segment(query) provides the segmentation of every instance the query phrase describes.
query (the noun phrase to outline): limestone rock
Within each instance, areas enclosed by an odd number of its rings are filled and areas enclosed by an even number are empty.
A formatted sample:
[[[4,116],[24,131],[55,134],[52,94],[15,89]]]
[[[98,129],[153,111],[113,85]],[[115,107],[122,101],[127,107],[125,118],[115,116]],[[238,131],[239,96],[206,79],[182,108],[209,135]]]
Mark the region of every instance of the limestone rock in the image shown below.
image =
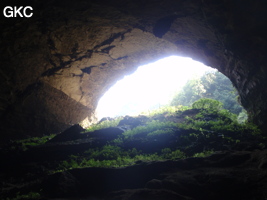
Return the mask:
[[[47,143],[64,142],[74,140],[80,139],[81,137],[80,133],[84,130],[80,125],[77,124],[73,126],[56,136],[47,142]]]
[[[28,135],[34,136],[61,132],[86,118],[90,118],[94,113],[98,100],[114,83],[125,75],[132,73],[139,65],[154,61],[166,56],[173,55],[187,56],[217,69],[230,78],[240,95],[240,101],[249,114],[250,119],[267,131],[267,101],[267,79],[266,60],[267,46],[266,33],[267,27],[266,4],[265,0],[241,1],[236,0],[214,1],[183,0],[147,1],[126,0],[100,1],[59,1],[28,1],[34,9],[34,14],[32,18],[1,18],[0,58],[0,122],[1,141],[13,138],[22,138]],[[1,6],[2,11],[4,6],[9,5],[9,1],[3,0]]]

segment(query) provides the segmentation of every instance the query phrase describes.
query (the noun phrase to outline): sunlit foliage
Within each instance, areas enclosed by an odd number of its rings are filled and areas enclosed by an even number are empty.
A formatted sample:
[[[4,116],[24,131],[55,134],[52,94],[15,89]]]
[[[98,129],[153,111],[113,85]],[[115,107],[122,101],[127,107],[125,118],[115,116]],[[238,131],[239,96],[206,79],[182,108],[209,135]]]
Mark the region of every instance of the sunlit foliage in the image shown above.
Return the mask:
[[[68,160],[62,161],[58,167],[58,171],[76,168],[91,167],[123,167],[133,165],[142,162],[146,162],[158,160],[174,159],[183,159],[189,157],[205,157],[210,155],[226,146],[234,146],[242,142],[256,140],[261,141],[261,135],[259,130],[255,125],[248,123],[239,124],[237,121],[237,116],[227,110],[222,109],[223,105],[222,103],[212,99],[201,99],[193,103],[192,110],[187,107],[187,112],[179,111],[171,112],[168,116],[183,117],[183,122],[177,123],[170,121],[149,120],[144,124],[136,127],[124,132],[122,135],[103,146],[98,148],[91,148],[85,151],[83,155],[72,155]],[[153,145],[159,146],[152,152],[148,147],[153,147]],[[195,113],[188,116],[184,113]],[[258,145],[260,149],[262,147]]]
[[[86,129],[86,132],[98,130],[105,128],[112,127],[116,127],[119,123],[123,117],[118,117],[110,119],[109,118],[106,120],[96,124],[93,124]]]
[[[60,161],[57,166],[47,170],[49,174],[70,169],[88,167],[124,167],[147,162],[171,159],[173,160],[191,157],[203,157],[208,156],[217,151],[223,150],[227,145],[227,148],[235,148],[235,146],[244,142],[253,141],[257,144],[257,148],[265,148],[265,140],[260,131],[256,126],[250,123],[238,123],[237,115],[233,114],[229,110],[223,109],[223,104],[217,100],[205,98],[196,101],[192,103],[192,107],[181,107],[181,106],[166,108],[153,112],[148,116],[144,116],[130,117],[131,120],[143,120],[140,124],[130,127],[115,139],[104,141],[106,142],[96,143],[83,152],[71,155],[66,159]],[[53,136],[47,136],[42,138],[34,138],[13,142],[19,146],[20,150],[26,150],[31,146],[43,144]],[[85,131],[87,134],[91,131],[112,126],[117,127],[121,120],[129,119],[126,116],[114,119],[107,119]],[[70,140],[68,144],[72,144]]]
[[[139,126],[131,130],[124,132],[123,134],[126,139],[138,136],[139,134],[146,133],[146,134],[150,133],[154,134],[152,133],[156,131],[171,128],[176,128],[177,126],[177,124],[173,122],[168,121],[166,122],[162,122],[154,120],[150,122],[149,122],[144,126]]]
[[[242,108],[238,102],[237,103],[238,94],[236,90],[233,86],[230,80],[225,76],[219,72],[209,72],[204,75],[200,78],[194,79],[189,80],[179,93],[177,93],[171,101],[172,106],[182,105],[189,106],[193,104],[197,100],[203,98],[208,98],[212,99],[217,100],[223,103],[223,108],[229,110],[233,113],[238,114],[242,111]]]

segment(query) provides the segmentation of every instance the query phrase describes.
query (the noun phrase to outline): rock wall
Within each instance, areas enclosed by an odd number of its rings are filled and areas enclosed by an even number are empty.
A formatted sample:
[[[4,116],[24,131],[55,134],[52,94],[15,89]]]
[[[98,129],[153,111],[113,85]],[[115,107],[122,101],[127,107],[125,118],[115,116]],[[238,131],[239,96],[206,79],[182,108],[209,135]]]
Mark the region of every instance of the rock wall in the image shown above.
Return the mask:
[[[154,61],[169,55],[177,55],[190,57],[212,67],[216,68],[230,78],[239,92],[242,105],[248,110],[251,119],[266,130],[267,92],[265,88],[267,72],[265,65],[267,44],[266,35],[267,30],[266,13],[267,6],[264,0],[249,0],[245,1],[235,0],[214,1],[210,0],[174,0],[161,1],[157,0],[117,0],[111,1],[101,0],[83,1],[74,1],[51,0],[40,2],[32,0],[24,3],[33,7],[33,18],[1,18],[0,60],[0,115],[1,119],[0,126],[1,138],[9,138],[57,133],[87,117],[92,117],[99,99],[116,81],[133,72],[139,65]],[[2,1],[1,6],[1,11],[5,6],[13,4],[17,6],[23,5],[20,1],[14,2]]]

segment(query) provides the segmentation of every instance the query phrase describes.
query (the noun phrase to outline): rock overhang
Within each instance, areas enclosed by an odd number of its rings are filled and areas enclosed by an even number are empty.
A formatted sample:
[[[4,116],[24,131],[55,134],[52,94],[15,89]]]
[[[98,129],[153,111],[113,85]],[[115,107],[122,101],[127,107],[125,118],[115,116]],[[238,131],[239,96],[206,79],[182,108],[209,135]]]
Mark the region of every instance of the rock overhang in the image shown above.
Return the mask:
[[[263,127],[266,120],[266,91],[263,87],[266,83],[266,75],[267,71],[264,63],[267,43],[263,33],[266,26],[266,21],[259,22],[259,15],[263,15],[264,4],[260,0],[255,4],[236,1],[215,2],[209,1],[149,1],[145,3],[140,1],[118,1],[77,1],[76,3],[59,1],[55,2],[50,1],[46,3],[34,2],[34,17],[27,19],[12,19],[13,26],[8,19],[2,19],[1,60],[1,116],[3,137],[11,138],[16,136],[39,135],[59,132],[87,117],[92,117],[98,100],[105,91],[120,78],[135,71],[138,66],[171,55],[176,55],[190,57],[207,65],[216,68],[230,78],[240,95],[241,102],[250,114],[252,120]],[[238,14],[234,11],[239,8]]]

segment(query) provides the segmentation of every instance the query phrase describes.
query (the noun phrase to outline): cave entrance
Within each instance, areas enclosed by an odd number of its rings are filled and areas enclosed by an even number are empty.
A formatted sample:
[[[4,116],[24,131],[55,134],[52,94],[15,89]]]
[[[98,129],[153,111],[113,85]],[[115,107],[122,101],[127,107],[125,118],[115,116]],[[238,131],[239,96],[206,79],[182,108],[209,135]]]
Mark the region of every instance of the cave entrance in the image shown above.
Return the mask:
[[[236,114],[241,113],[243,109],[237,102],[235,98],[237,94],[229,79],[217,71],[217,70],[207,66],[202,63],[195,61],[188,57],[170,56],[149,64],[141,66],[132,74],[127,76],[120,80],[103,95],[99,101],[96,110],[97,121],[105,117],[115,117],[128,115],[135,116],[144,112],[148,112],[166,106],[176,106],[181,105],[188,106],[200,98],[210,98],[218,100],[227,105],[225,108]]]

